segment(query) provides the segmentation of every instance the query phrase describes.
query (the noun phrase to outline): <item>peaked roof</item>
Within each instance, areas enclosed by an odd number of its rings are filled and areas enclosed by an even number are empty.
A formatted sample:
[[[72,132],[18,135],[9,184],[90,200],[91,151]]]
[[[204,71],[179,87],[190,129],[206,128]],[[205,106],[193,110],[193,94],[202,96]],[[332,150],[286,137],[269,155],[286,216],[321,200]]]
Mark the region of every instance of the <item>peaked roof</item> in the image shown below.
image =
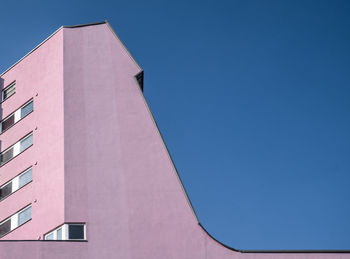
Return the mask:
[[[83,24],[68,26],[62,26],[55,31],[44,40],[15,63],[3,72],[0,75],[0,77],[4,75],[5,74],[19,63],[25,58],[35,51],[36,50],[52,37],[63,28],[77,28],[90,26],[94,26],[103,24],[107,24],[109,28],[111,31],[115,36],[122,44],[130,57],[140,69],[141,71],[142,69],[141,67],[135,59],[131,54],[125,45],[121,40],[117,34],[107,20],[106,21],[91,23]]]

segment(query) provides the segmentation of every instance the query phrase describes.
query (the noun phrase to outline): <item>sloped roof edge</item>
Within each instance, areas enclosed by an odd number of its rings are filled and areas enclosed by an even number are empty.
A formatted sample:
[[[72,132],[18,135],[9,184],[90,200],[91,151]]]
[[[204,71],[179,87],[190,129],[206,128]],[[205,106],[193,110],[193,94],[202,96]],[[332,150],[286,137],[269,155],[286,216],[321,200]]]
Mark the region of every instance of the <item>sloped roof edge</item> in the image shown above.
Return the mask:
[[[99,25],[103,24],[107,24],[109,28],[111,31],[115,36],[122,44],[130,58],[132,59],[139,68],[141,71],[142,69],[141,67],[135,59],[131,54],[125,45],[121,40],[117,34],[108,22],[109,21],[103,21],[101,22],[90,23],[77,25],[69,26],[62,26],[55,31],[44,40],[40,43],[34,48],[26,54],[20,59],[7,69],[3,72],[0,75],[0,77],[7,73],[9,71],[24,59],[36,50],[52,37],[63,28],[77,28],[91,26]]]

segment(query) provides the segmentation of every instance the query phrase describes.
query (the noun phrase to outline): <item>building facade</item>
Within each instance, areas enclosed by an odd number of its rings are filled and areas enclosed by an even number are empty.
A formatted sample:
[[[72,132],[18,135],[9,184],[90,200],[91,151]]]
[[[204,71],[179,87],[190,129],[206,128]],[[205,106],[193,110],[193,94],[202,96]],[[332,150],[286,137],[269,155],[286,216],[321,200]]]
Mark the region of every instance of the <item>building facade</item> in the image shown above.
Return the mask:
[[[348,251],[240,251],[223,245],[210,236],[199,223],[143,95],[143,71],[124,46],[108,23],[99,23],[61,28],[0,76],[1,93],[0,164],[0,258],[95,258],[151,259],[178,258],[199,259],[244,258],[350,258]]]

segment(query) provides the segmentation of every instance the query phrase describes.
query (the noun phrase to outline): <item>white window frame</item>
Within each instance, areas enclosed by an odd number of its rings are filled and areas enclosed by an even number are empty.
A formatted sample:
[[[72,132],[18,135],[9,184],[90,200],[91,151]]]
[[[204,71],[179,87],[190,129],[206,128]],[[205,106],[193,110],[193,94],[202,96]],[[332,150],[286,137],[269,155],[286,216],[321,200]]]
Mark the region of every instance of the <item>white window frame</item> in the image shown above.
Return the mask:
[[[62,239],[60,240],[75,240],[80,241],[87,240],[86,237],[86,224],[84,223],[65,223],[67,224],[63,224],[58,227],[50,232],[44,235],[44,240],[56,240],[57,242],[57,231],[60,229],[62,229]],[[71,225],[77,225],[84,226],[84,239],[69,239],[69,226]],[[53,239],[48,239],[46,238],[50,235],[53,234]]]
[[[9,233],[21,226],[28,222],[32,219],[32,216],[26,221],[19,225],[18,222],[19,214],[29,208],[32,208],[32,204],[27,205],[27,206],[16,213],[7,218],[0,222],[0,225],[4,223],[8,220],[10,219],[11,221],[11,227],[9,231],[2,236],[2,237],[7,235]]]
[[[16,85],[16,81],[13,82],[7,86],[3,89],[2,88],[1,94],[1,98],[0,102],[2,102],[9,98],[16,93]],[[15,92],[10,96],[6,98],[4,98],[4,95],[5,91],[6,91],[12,87],[14,87],[15,88],[14,90]]]
[[[12,189],[10,194],[2,198],[2,200],[0,197],[0,201],[4,200],[5,199],[11,195],[18,190],[29,184],[29,183],[33,181],[33,179],[32,179],[28,182],[19,188],[19,178],[30,170],[34,171],[33,170],[32,166],[31,166],[15,177],[1,186],[0,185],[0,189],[11,183],[12,183]]]
[[[17,227],[24,224],[30,220],[32,219],[32,209],[31,211],[32,207],[31,206],[27,206],[27,207],[23,209],[17,213]],[[30,209],[30,218],[27,219],[20,224],[19,222],[20,216],[21,213],[29,209]]]
[[[21,142],[25,139],[31,136],[33,137],[33,132],[31,132],[25,136],[18,141],[13,145],[9,147],[0,153],[0,157],[2,155],[10,149],[13,148],[13,153],[12,158],[5,162],[6,163],[0,164],[0,167],[4,165],[23,152],[28,149],[32,146],[34,142],[34,137],[32,142],[33,143],[26,148],[27,149],[21,150]]]
[[[10,114],[5,118],[1,120],[0,125],[0,134],[4,132],[14,125],[19,121],[25,117],[27,116],[34,111],[34,101],[35,100],[31,99],[24,104],[18,109],[17,110]],[[10,117],[13,115],[14,117],[14,121],[12,125],[10,127],[3,131],[2,129],[2,125],[4,121],[5,121]],[[33,110],[26,115],[22,117],[21,112],[22,114],[22,109],[27,105],[31,103],[33,103]]]

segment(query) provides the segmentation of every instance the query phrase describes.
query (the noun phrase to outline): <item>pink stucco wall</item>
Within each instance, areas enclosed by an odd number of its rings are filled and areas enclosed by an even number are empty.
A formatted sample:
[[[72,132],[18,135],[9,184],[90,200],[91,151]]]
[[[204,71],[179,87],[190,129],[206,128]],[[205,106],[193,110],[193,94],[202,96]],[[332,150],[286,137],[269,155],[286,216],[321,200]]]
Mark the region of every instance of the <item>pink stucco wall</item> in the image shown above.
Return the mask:
[[[48,185],[56,190],[56,194],[42,199],[38,193],[45,185],[33,185],[31,198],[38,197],[37,207],[33,207],[33,218],[26,229],[14,231],[11,239],[23,238],[22,234],[34,239],[45,226],[38,226],[35,216],[46,222],[45,228],[52,228],[54,223],[73,222],[86,222],[88,242],[0,241],[0,258],[44,258],[90,258],[155,259],[174,258],[178,259],[275,258],[350,258],[350,254],[294,254],[272,253],[264,254],[235,252],[216,242],[199,226],[165,146],[142,93],[134,76],[142,70],[129,55],[125,48],[112,32],[108,24],[101,24],[92,26],[73,28],[64,28],[37,50],[41,50],[46,45],[55,46],[61,50],[61,58],[57,58],[58,66],[51,64],[44,65],[47,74],[58,74],[50,78],[56,82],[51,93],[54,97],[39,93],[38,98],[44,95],[48,99],[39,99],[44,102],[50,100],[57,105],[57,116],[48,117],[47,113],[32,115],[37,123],[46,120],[46,126],[38,124],[38,130],[42,135],[35,136],[35,145],[42,141],[40,153],[33,153],[32,158],[39,159],[38,167],[42,164],[49,170],[54,164],[59,170],[52,172],[51,181],[58,181],[58,186]],[[55,216],[48,211],[52,208],[60,210],[59,216]],[[50,140],[56,148],[52,153],[47,147]],[[33,59],[28,63],[36,69],[38,60]],[[42,51],[32,53],[39,56],[44,54],[53,55]],[[53,202],[49,204],[43,201],[50,198]],[[54,127],[56,138],[51,137]],[[57,161],[50,160],[56,154]],[[52,107],[46,103],[42,107]],[[44,172],[39,177],[47,177]],[[34,231],[34,226],[40,229]]]
[[[34,97],[34,112],[30,114],[0,135],[1,151],[10,146],[33,130],[33,146],[0,168],[0,185],[13,178],[27,168],[33,165],[33,182],[0,202],[0,222],[32,202],[32,220],[1,239],[38,239],[44,233],[64,221],[64,191],[63,173],[64,167],[63,154],[63,76],[63,31],[59,31],[44,44],[0,77],[4,80],[4,87],[16,79],[16,93],[1,104],[1,115],[3,119],[13,112],[30,99]]]

